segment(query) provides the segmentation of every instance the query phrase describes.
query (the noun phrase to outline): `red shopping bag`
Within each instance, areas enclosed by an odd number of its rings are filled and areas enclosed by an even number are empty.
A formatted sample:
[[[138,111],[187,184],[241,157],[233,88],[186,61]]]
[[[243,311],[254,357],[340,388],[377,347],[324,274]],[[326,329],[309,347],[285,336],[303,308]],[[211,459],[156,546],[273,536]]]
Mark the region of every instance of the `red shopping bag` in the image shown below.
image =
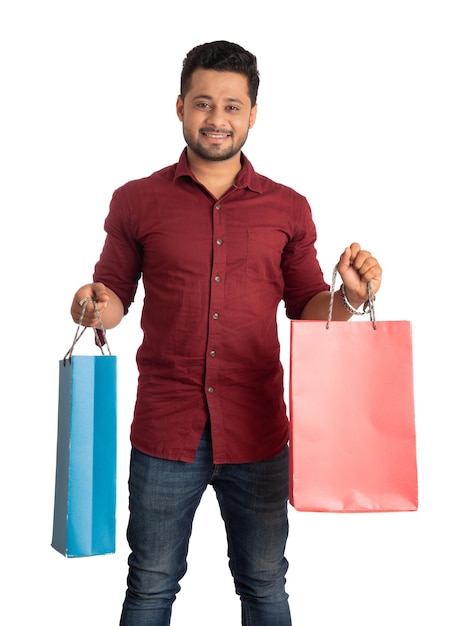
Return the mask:
[[[418,501],[411,323],[407,321],[389,321],[377,322],[372,318],[371,322],[291,321],[290,370],[290,503],[299,511],[363,512],[368,511],[412,511],[417,509]]]

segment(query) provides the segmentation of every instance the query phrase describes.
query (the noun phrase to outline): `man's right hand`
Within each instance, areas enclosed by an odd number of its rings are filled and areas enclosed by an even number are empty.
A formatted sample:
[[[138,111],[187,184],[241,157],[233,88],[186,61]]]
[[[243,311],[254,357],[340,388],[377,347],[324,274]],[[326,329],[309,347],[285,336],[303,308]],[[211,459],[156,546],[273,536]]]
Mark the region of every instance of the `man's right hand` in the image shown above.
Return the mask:
[[[112,328],[118,324],[123,317],[124,312],[122,303],[116,294],[102,283],[92,283],[80,287],[75,294],[71,306],[71,314],[73,321],[87,327],[99,327],[99,319],[92,302],[87,304],[83,318],[80,320],[85,299],[94,300],[97,304],[97,308],[102,320],[104,328]]]

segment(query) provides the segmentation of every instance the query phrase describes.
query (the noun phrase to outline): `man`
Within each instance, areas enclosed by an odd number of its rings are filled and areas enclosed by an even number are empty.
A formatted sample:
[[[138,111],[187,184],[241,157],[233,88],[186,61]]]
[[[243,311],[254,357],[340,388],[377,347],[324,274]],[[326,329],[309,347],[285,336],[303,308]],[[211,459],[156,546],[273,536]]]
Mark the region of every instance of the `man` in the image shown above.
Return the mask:
[[[305,197],[256,173],[241,150],[256,119],[259,78],[255,56],[234,43],[214,42],[193,48],[184,61],[176,109],[186,144],[179,162],[146,178],[130,182],[115,191],[105,225],[107,237],[92,283],[77,290],[70,311],[78,322],[84,297],[96,299],[106,329],[119,323],[134,298],[138,280],[142,277],[145,293],[142,320],[144,337],[137,356],[139,376],[136,406],[131,430],[130,509],[128,536],[130,547],[128,586],[121,618],[121,626],[162,626],[170,624],[172,604],[184,573],[193,517],[208,483],[214,487],[227,532],[229,564],[241,602],[243,626],[290,626],[291,620],[285,581],[287,562],[284,553],[287,538],[288,432],[276,322],[277,306],[283,298],[289,318],[327,319],[330,287],[325,283],[314,249],[316,232]],[[375,258],[355,243],[342,252],[338,267],[345,289],[335,297],[333,320],[347,320],[368,300],[367,281],[377,293],[383,272]],[[99,320],[90,306],[82,324],[95,327]]]

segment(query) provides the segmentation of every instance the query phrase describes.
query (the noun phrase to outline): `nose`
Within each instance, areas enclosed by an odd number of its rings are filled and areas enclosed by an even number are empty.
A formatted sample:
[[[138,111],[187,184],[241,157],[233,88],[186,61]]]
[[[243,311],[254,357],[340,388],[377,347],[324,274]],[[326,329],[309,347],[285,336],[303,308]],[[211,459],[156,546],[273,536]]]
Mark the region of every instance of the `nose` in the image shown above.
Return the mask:
[[[223,127],[225,124],[225,119],[224,112],[222,108],[217,106],[212,106],[209,111],[207,117],[207,122],[216,128]]]

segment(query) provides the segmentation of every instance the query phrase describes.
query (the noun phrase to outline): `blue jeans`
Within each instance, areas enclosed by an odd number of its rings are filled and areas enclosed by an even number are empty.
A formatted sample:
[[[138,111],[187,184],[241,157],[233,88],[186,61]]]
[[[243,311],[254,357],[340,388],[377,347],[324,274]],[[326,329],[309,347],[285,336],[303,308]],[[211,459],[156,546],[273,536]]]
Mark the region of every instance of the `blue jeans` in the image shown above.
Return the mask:
[[[180,588],[179,582],[186,572],[188,549],[194,515],[208,484],[213,485],[227,532],[229,565],[241,603],[242,626],[291,626],[291,620],[287,594],[285,590],[285,576],[288,565],[284,553],[288,532],[287,504],[288,488],[288,448],[271,460],[241,464],[213,465],[210,431],[205,429],[193,464],[160,459],[143,454],[133,447],[131,455],[130,480],[130,517],[127,535],[130,547],[128,585],[119,626],[170,626],[172,605]],[[195,615],[189,623],[197,623]]]

